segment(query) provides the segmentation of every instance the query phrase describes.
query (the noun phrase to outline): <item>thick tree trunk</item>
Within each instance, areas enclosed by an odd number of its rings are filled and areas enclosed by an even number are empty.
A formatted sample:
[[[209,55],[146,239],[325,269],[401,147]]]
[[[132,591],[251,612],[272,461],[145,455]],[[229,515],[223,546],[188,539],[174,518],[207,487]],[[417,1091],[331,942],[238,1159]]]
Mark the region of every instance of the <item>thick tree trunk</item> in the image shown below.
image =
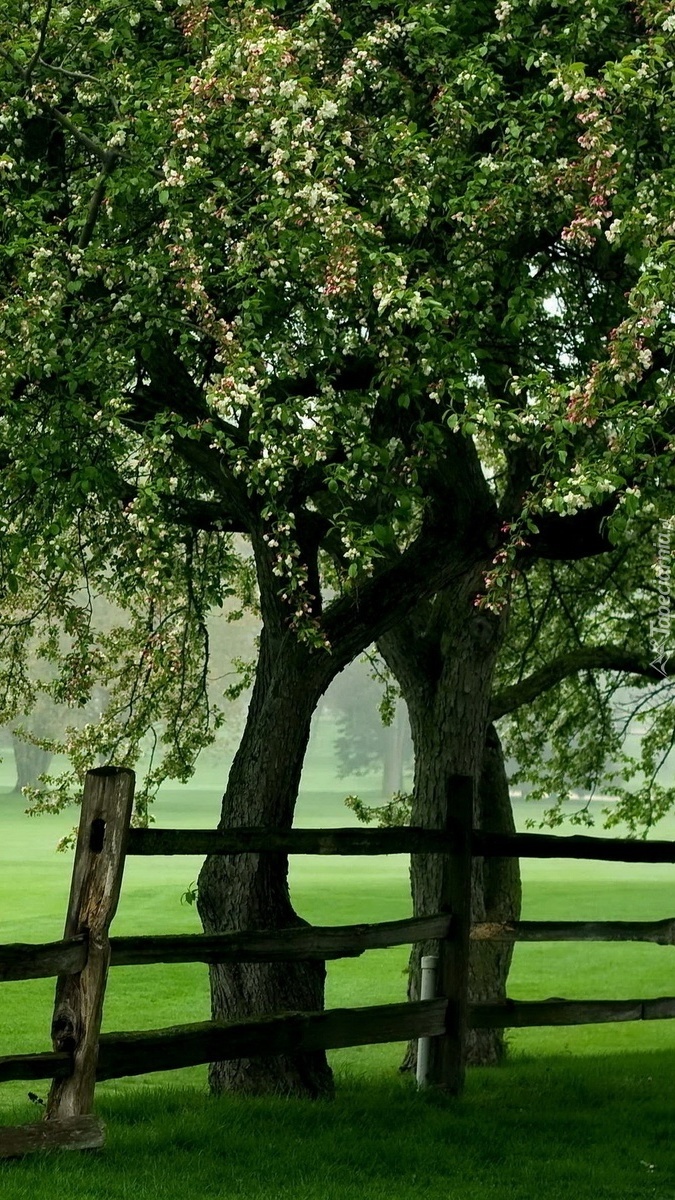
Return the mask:
[[[308,648],[292,631],[293,614],[286,593],[280,593],[275,539],[270,540],[262,527],[250,530],[256,562],[263,625],[257,673],[244,734],[231,769],[222,809],[221,828],[257,824],[290,828],[314,709],[331,680],[376,635],[419,600],[419,579],[434,580],[438,564],[423,556],[414,580],[392,573],[388,580],[389,594],[368,605],[368,592],[338,601],[324,630],[331,643],[330,651]],[[453,436],[441,474],[442,513],[452,512],[457,535],[452,561],[447,544],[443,546],[444,577],[461,578],[450,601],[473,617],[466,639],[458,639],[459,689],[472,688],[471,656],[482,646],[495,640],[491,623],[478,616],[470,604],[483,578],[480,569],[468,576],[480,545],[491,558],[496,542],[497,514],[472,443]],[[292,908],[288,888],[286,859],[282,855],[208,856],[199,877],[198,907],[206,933],[289,926],[302,923]],[[210,968],[213,1016],[224,1019],[270,1014],[286,1009],[318,1010],[323,1006],[325,966],[321,963],[220,965]],[[213,1064],[210,1074],[212,1089],[319,1096],[332,1093],[332,1077],[323,1051]],[[480,702],[468,695],[466,709],[470,714],[460,762],[451,762],[450,770],[476,772],[475,738],[482,753],[492,669],[478,671]],[[304,520],[299,541],[307,572],[313,615],[321,622],[317,532],[314,521]],[[429,823],[435,824],[437,798],[444,792],[441,771],[438,788],[430,799]],[[440,699],[454,691],[452,686],[438,689]],[[454,670],[454,659],[447,658],[449,674]]]
[[[223,801],[220,828],[254,825],[291,827],[312,715],[327,682],[325,661],[299,646],[291,636],[273,639],[263,631],[257,676],[244,733],[233,763]],[[206,933],[288,927],[304,923],[293,910],[288,890],[287,859],[284,855],[242,855],[207,857],[199,877],[198,908]],[[213,1017],[227,1020],[292,1010],[321,1010],[324,1002],[325,964],[304,962],[284,964],[217,964],[210,968]],[[237,1060],[211,1064],[210,1081],[213,1092],[232,1091],[249,1094],[275,1093],[316,1098],[332,1094],[332,1076],[324,1051],[266,1058]]]
[[[51,752],[45,750],[38,746],[12,735],[12,741],[17,775],[13,793],[19,795],[24,787],[33,786],[38,782],[39,775],[47,771],[52,757]]]
[[[474,899],[472,918],[474,922],[484,921],[497,923],[519,919],[521,908],[521,885],[519,860],[514,858],[489,858],[476,860]],[[488,727],[478,795],[479,809],[477,827],[494,832],[515,832],[515,827],[502,746],[494,725]],[[486,941],[472,943],[470,962],[470,996],[473,1001],[499,1002],[505,999],[507,980],[513,954],[513,944]],[[468,1042],[468,1062],[480,1065],[498,1064],[504,1058],[505,1044],[503,1030],[472,1030]]]
[[[472,922],[500,922],[519,919],[521,900],[520,872],[518,859],[475,859],[472,886]],[[511,832],[515,829],[501,744],[494,726],[489,726],[478,792],[477,827],[503,832]],[[472,942],[469,969],[470,1000],[475,1002],[482,1001],[497,1002],[505,999],[507,980],[513,953],[513,943]],[[473,1065],[495,1065],[502,1061],[505,1051],[504,1031],[497,1029],[470,1030],[467,1042],[467,1061]],[[433,953],[433,944],[413,946],[410,959],[409,998],[418,1000],[420,960],[422,953]],[[418,860],[413,876],[413,888],[418,895],[424,894],[426,904],[432,902],[427,898],[434,885],[434,878],[427,878],[426,864],[434,861],[417,855]],[[414,1069],[416,1061],[416,1043],[411,1043],[401,1069]]]
[[[511,827],[510,805],[500,743],[494,728],[489,728],[488,714],[494,669],[504,623],[489,613],[479,613],[473,602],[480,580],[480,575],[446,592],[412,619],[380,641],[381,651],[398,680],[407,703],[415,752],[415,778],[412,824],[438,828],[445,810],[449,775],[456,773],[472,775],[478,782],[474,825],[498,829]],[[476,859],[474,863],[472,921],[507,919],[518,915],[520,899],[517,864]],[[471,999],[497,999],[503,996],[511,956],[507,948],[489,943],[472,948],[470,979]],[[437,856],[413,856],[410,862],[414,914],[437,911],[442,864]],[[490,1030],[471,1033],[468,1060],[475,1063],[495,1063],[503,1056],[503,1033]],[[410,962],[409,997],[418,998],[420,957],[434,951],[433,943],[414,946]],[[411,1045],[403,1068],[413,1067],[416,1047]]]

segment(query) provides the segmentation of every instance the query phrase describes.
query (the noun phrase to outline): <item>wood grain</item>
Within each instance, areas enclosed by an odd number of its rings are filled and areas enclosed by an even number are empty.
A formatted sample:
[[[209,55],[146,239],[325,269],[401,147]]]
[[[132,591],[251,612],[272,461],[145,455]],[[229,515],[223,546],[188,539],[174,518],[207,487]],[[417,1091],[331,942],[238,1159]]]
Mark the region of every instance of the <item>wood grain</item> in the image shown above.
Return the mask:
[[[129,936],[111,939],[112,965],[139,965],[160,962],[278,962],[309,959],[324,960],[359,956],[367,950],[401,945],[446,936],[452,920],[446,913],[432,916],[371,924],[330,927],[304,927],[281,930],[227,933],[214,935],[185,935]]]
[[[101,1148],[105,1141],[105,1128],[102,1121],[90,1114],[85,1116],[57,1119],[21,1126],[0,1128],[0,1158],[16,1158],[38,1151],[57,1149],[70,1150],[88,1150]]]
[[[444,1035],[433,1040],[429,1047],[429,1064],[428,1083],[453,1095],[460,1095],[464,1087],[468,1014],[468,995],[471,906],[471,838],[474,808],[474,782],[471,777],[456,775],[449,779],[445,829],[452,841],[453,849],[444,861],[441,891],[441,909],[452,916],[448,937],[439,943],[438,992],[447,1002],[447,1023]]]
[[[524,921],[501,923],[486,923],[474,925],[471,931],[471,940],[492,940],[508,942],[519,941],[537,942],[542,941],[628,941],[649,942],[661,945],[675,945],[675,917],[657,921],[618,922]]]
[[[108,930],[117,907],[124,867],[125,847],[133,803],[134,773],[126,769],[102,768],[87,773],[84,790],[73,874],[64,935],[65,940],[81,936],[87,936],[88,950],[86,963],[79,974],[58,977],[52,1031],[53,1050],[72,1054],[73,1072],[65,1079],[55,1079],[48,1100],[47,1119],[79,1117],[90,1112],[93,1104],[99,1036],[110,953]]]
[[[46,978],[58,975],[76,974],[82,970],[86,962],[87,954],[87,943],[85,935],[43,944],[33,944],[17,943],[0,946],[0,982],[38,978]]]
[[[290,854],[343,855],[367,855],[425,853],[447,853],[451,835],[417,827],[404,826],[391,828],[353,828],[272,830],[265,828],[239,828],[221,831],[186,829],[135,829],[130,831],[127,853],[131,855],[199,855],[273,852]]]
[[[675,1017],[675,998],[663,997],[644,1000],[568,1000],[555,998],[539,1001],[517,1001],[509,1000],[504,1004],[475,1004],[470,1007],[470,1023],[472,1028],[495,1028],[573,1025],[625,1021],[671,1019]]]
[[[356,1009],[338,1009],[317,1013],[294,1013],[236,1022],[208,1022],[145,1032],[105,1034],[101,1036],[98,1075],[102,1079],[172,1069],[228,1059],[290,1053],[405,1040],[411,1037],[439,1035],[445,1030],[446,1001],[442,998],[430,1001],[374,1006]]]
[[[105,1079],[172,1069],[232,1058],[289,1053],[298,1050],[326,1049],[406,1040],[411,1037],[440,1035],[445,1031],[446,1001],[441,998],[430,1001],[373,1006],[353,1009],[338,1009],[317,1013],[289,1013],[237,1022],[205,1022],[147,1031],[101,1034],[96,1078]],[[66,1074],[70,1066],[68,1055],[53,1053],[0,1057],[0,1081],[29,1078],[35,1079]]]

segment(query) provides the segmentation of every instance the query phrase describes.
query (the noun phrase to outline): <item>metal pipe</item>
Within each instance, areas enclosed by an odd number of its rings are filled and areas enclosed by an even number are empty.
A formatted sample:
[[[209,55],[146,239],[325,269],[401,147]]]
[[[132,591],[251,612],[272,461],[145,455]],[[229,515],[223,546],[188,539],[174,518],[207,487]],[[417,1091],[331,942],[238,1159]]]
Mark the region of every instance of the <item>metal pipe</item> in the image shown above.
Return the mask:
[[[421,963],[420,1000],[429,1000],[435,998],[436,992],[436,981],[438,962],[438,956],[434,955],[422,956]],[[429,1070],[429,1055],[431,1038],[427,1037],[418,1038],[418,1046],[416,1076],[418,1087],[422,1088],[427,1086]]]

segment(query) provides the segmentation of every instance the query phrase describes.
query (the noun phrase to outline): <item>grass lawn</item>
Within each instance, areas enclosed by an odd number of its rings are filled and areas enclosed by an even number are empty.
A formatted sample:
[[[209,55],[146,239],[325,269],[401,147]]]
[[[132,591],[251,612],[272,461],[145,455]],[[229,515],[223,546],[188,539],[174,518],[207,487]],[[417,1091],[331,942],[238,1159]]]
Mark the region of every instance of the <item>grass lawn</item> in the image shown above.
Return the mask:
[[[338,1077],[338,1099],[332,1104],[214,1100],[205,1095],[205,1067],[102,1084],[97,1092],[99,1110],[108,1123],[108,1146],[102,1154],[41,1156],[0,1167],[0,1196],[5,1200],[60,1195],[67,1199],[219,1196],[298,1200],[363,1197],[526,1200],[533,1197],[675,1198],[675,1143],[670,1136],[675,1112],[675,1022],[661,1021],[511,1032],[509,1064],[497,1071],[474,1070],[460,1103],[418,1095],[410,1080],[397,1076],[401,1046],[363,1047],[330,1054]],[[74,823],[74,814],[28,820],[21,801],[8,796],[10,767],[0,766],[0,941],[40,941],[61,935],[73,858],[53,853],[56,838]],[[543,944],[518,945],[509,990],[514,997],[618,998],[675,994],[670,949],[652,945]],[[674,915],[674,867],[535,861],[523,863],[525,918],[654,919]],[[314,923],[333,924],[392,919],[410,914],[406,858],[298,859],[291,866],[292,893],[299,912]],[[114,969],[109,979],[104,1026],[107,1030],[151,1028],[208,1018],[207,968],[188,965]],[[179,899],[198,873],[199,861],[188,858],[128,860],[115,933],[198,931],[197,913]],[[329,964],[329,1006],[404,1000],[406,947]],[[1,985],[0,1054],[48,1048],[53,980]],[[352,824],[341,798],[352,790],[376,801],[375,779],[337,781],[328,744],[320,735],[309,753],[297,824]],[[168,790],[156,805],[158,825],[214,825],[223,778],[206,768],[189,788]],[[0,1123],[15,1123],[40,1116],[26,1098],[29,1088],[44,1094],[47,1085],[0,1085]],[[659,828],[658,836],[675,837],[675,820]],[[519,824],[525,822],[525,803],[518,805]]]

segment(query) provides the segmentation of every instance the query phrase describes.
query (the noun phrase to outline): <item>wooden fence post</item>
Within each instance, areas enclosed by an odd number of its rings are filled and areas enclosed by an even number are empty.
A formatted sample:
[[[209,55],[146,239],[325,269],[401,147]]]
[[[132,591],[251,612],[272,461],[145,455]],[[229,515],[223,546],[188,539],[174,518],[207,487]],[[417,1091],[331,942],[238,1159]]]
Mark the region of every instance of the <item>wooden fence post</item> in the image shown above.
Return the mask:
[[[474,815],[474,781],[470,776],[456,775],[449,779],[445,829],[453,838],[453,849],[443,860],[440,911],[451,913],[452,918],[448,937],[439,943],[438,995],[447,998],[446,1035],[431,1038],[428,1083],[454,1095],[460,1095],[464,1087],[468,1009],[469,956],[470,947],[472,858],[471,839]]]
[[[135,779],[132,770],[103,767],[86,773],[74,866],[64,936],[69,938],[84,934],[88,943],[87,961],[80,974],[58,977],[52,1031],[54,1051],[67,1051],[73,1055],[73,1071],[66,1078],[53,1080],[47,1107],[47,1119],[75,1118],[92,1113],[99,1039],[105,989],[110,957],[108,930],[117,907],[124,867],[126,839],[132,811]]]

